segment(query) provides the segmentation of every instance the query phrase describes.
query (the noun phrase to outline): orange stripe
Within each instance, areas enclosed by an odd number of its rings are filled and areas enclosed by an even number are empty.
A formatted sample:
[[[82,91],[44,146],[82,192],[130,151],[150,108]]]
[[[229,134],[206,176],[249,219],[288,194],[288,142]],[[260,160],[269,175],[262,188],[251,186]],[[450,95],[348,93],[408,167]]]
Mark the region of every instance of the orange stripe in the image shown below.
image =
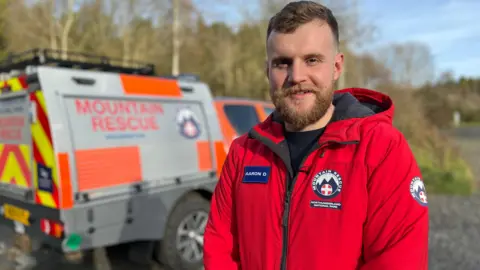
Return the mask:
[[[197,141],[197,153],[198,165],[199,171],[208,171],[213,169],[212,153],[210,147],[210,141]],[[214,141],[214,151],[216,162],[217,176],[219,177],[224,163],[226,158],[226,154],[223,141]]]
[[[224,108],[225,103],[216,101],[215,106],[217,113],[218,118],[220,125],[221,130],[224,138],[226,144],[228,148],[237,134],[235,130],[228,119],[228,118],[225,113]]]
[[[222,141],[216,141],[215,144],[215,151],[217,170],[217,176],[219,179],[221,172],[222,168],[226,158],[227,153],[226,155],[224,144]]]
[[[177,81],[173,80],[140,76],[132,75],[120,75],[121,80],[123,85],[124,94],[135,95],[165,96],[174,97],[182,97],[182,93]]]
[[[66,209],[71,209],[74,203],[73,200],[73,193],[71,183],[70,172],[69,161],[69,157],[67,153],[60,153],[57,155],[59,167],[59,172],[60,180],[59,178],[60,190],[60,204],[61,208]]]
[[[140,150],[136,145],[132,147],[119,147],[76,151],[76,156],[78,175],[78,188],[80,192],[89,190],[139,182],[142,180]]]
[[[197,149],[198,167],[200,171],[208,171],[212,169],[213,167],[212,158],[210,149],[210,145],[209,141],[197,141]]]

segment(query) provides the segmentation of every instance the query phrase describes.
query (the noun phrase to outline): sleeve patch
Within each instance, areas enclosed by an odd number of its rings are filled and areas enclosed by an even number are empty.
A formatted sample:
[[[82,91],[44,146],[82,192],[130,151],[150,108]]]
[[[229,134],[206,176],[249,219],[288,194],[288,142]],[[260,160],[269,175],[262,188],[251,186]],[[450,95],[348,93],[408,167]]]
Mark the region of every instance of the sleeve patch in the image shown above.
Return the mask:
[[[410,187],[410,192],[413,198],[422,206],[427,206],[428,202],[427,195],[424,183],[421,179],[420,177],[414,177],[411,182]]]

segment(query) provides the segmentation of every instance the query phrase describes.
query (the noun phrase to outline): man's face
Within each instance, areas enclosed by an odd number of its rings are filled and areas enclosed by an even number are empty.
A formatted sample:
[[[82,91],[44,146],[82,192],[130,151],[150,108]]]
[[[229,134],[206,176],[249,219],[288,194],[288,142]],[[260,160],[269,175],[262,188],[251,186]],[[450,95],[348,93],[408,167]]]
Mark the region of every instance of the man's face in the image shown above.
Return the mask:
[[[343,55],[338,53],[334,41],[334,37],[328,24],[317,20],[305,24],[297,28],[295,32],[288,34],[284,34],[273,31],[267,41],[267,74],[269,81],[271,98],[277,110],[282,116],[284,120],[296,130],[301,130],[310,125],[315,123],[324,116],[333,99],[334,83],[340,75],[343,64]]]

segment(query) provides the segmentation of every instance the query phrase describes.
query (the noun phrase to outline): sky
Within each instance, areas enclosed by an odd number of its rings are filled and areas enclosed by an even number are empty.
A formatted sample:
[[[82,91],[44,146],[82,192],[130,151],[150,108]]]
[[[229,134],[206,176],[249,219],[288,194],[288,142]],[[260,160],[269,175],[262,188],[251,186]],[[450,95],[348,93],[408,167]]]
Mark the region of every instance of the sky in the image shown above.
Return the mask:
[[[480,77],[480,21],[480,0],[358,0],[362,23],[373,24],[376,28],[375,40],[364,49],[368,51],[374,51],[376,47],[392,43],[398,43],[414,41],[421,42],[430,48],[434,60],[436,78],[444,71],[451,71],[456,79],[461,76]],[[242,3],[235,8],[228,5],[218,10],[214,17],[232,24],[237,23],[243,19],[246,11],[252,14],[258,13],[257,1],[234,1]]]
[[[375,43],[366,48],[373,51],[376,46],[396,42],[418,41],[427,45],[431,50],[435,62],[437,75],[444,71],[452,71],[455,77],[464,76],[480,77],[480,26],[478,20],[480,16],[480,0],[394,0],[390,1],[374,0],[360,0],[360,11],[365,20],[374,24],[380,32],[375,38]]]

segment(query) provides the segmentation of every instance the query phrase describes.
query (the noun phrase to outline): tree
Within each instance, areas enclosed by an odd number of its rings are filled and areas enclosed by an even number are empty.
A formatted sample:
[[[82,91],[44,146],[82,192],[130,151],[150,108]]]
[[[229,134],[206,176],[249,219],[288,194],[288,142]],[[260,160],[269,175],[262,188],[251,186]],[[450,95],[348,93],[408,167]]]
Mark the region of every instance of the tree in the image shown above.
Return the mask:
[[[350,71],[347,75],[346,79],[351,87],[357,87],[376,88],[380,85],[386,85],[391,84],[392,72],[370,54],[356,55],[350,52],[346,53],[346,58],[350,60],[345,62],[346,69]]]
[[[60,36],[60,41],[62,53],[62,57],[65,59],[67,56],[67,52],[69,48],[69,38],[71,29],[75,19],[75,14],[73,10],[74,0],[67,0],[65,4],[65,0],[61,4],[62,7],[63,5],[63,10],[65,11],[65,15],[63,24],[60,24],[61,35]]]
[[[49,49],[67,51],[72,43],[70,39],[70,33],[75,19],[75,15],[73,10],[74,4],[74,0],[60,1],[54,0],[50,0],[28,3],[24,0],[13,1],[3,10],[5,21],[5,31],[9,37],[7,46],[9,50],[16,51],[30,49],[32,44],[36,47],[51,48]],[[62,53],[61,57],[66,57],[66,53]]]
[[[455,80],[454,76],[453,71],[449,70],[450,71],[445,71],[440,74],[438,79],[437,83],[442,84],[444,84],[453,83]]]
[[[76,19],[72,27],[71,34],[71,38],[75,41],[72,45],[72,48],[76,51],[83,51],[121,58],[122,54],[119,44],[119,37],[117,33],[117,26],[114,21],[116,16],[117,10],[116,6],[112,6],[108,0],[97,0],[93,1],[85,2],[78,9]],[[105,6],[109,6],[108,10]]]
[[[394,82],[403,86],[413,88],[434,80],[434,60],[429,48],[424,44],[412,42],[401,44],[391,44],[376,50],[376,58],[392,72]]]
[[[5,18],[7,7],[10,1],[11,0],[0,0],[0,60],[4,58],[7,52],[7,43],[8,37],[6,34],[6,22]]]

